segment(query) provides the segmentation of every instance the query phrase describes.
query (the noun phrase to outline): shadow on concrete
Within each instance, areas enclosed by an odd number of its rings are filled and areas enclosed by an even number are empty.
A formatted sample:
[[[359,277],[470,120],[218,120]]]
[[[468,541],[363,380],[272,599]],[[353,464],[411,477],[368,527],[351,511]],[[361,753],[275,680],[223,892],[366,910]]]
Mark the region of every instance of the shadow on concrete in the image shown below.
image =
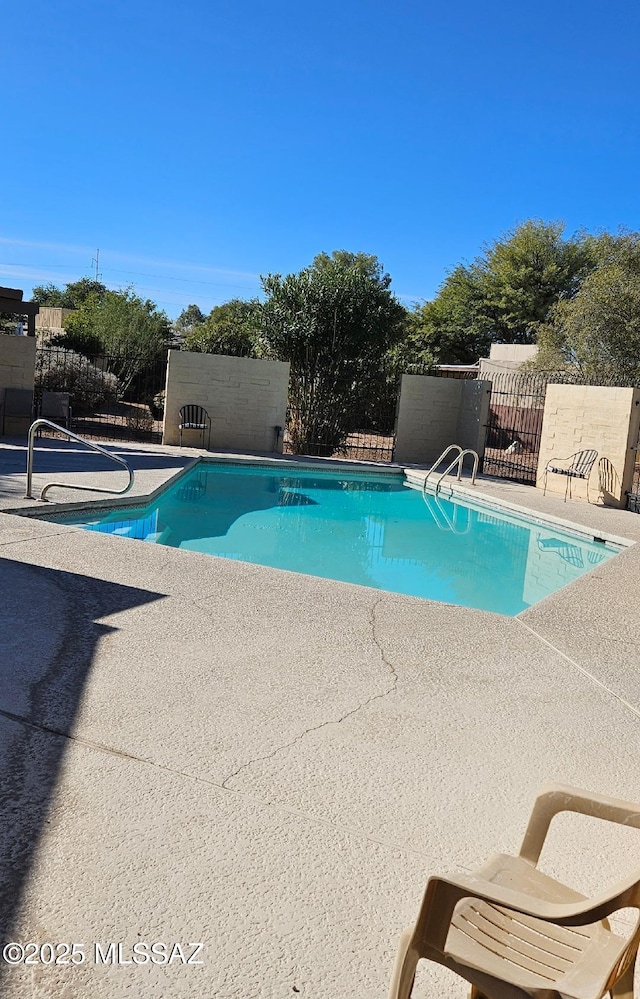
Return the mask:
[[[36,442],[34,458],[34,474],[51,471],[57,474],[66,471],[78,472],[85,471],[112,471],[118,469],[114,463],[100,454],[75,442],[47,439],[43,439]],[[194,456],[181,456],[121,447],[117,444],[98,441],[97,443],[107,451],[121,457],[136,470],[174,468],[184,467],[192,461]],[[4,474],[26,473],[26,446],[16,446],[10,447],[0,444],[0,472]]]
[[[115,627],[100,623],[100,618],[163,598],[162,593],[117,584],[66,571],[38,567],[4,558],[0,559],[0,802],[0,935],[3,945],[10,940],[24,890],[48,816],[51,801],[99,640]],[[69,871],[70,879],[81,874]],[[7,966],[0,966],[1,977]]]

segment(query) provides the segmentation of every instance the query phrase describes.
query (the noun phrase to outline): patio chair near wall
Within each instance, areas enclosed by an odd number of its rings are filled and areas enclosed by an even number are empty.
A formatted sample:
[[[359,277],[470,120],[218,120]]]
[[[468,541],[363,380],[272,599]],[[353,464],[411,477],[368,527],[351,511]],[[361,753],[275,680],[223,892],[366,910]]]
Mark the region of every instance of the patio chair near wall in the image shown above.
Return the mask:
[[[4,389],[4,398],[2,408],[2,434],[5,435],[7,428],[7,419],[20,419],[32,421],[34,417],[34,404],[33,393],[32,389],[10,388]]]
[[[71,428],[72,409],[70,403],[70,393],[49,391],[45,390],[42,394],[40,409],[40,416],[50,420],[68,429]]]
[[[198,405],[193,404],[189,404],[182,407],[179,411],[179,438],[180,446],[182,446],[183,430],[194,430],[202,433],[202,446],[204,449],[204,443],[205,431],[208,431],[208,438],[207,449],[210,449],[211,423],[211,419],[206,409]]]
[[[571,499],[571,485],[573,479],[582,479],[586,481],[587,499],[589,503],[589,480],[593,466],[598,456],[597,450],[590,449],[577,452],[565,458],[551,458],[545,467],[544,476],[544,494],[546,494],[547,478],[549,473],[567,476],[567,484],[565,490],[565,503],[568,495]],[[569,462],[569,465],[558,465],[557,462]]]
[[[410,999],[417,962],[423,958],[446,966],[471,984],[470,999],[568,999],[599,999],[609,992],[614,999],[632,999],[636,957],[640,938],[640,913],[632,927],[613,933],[606,917],[623,908],[640,909],[640,869],[606,891],[590,899],[538,870],[539,857],[551,822],[557,813],[568,811],[640,829],[640,805],[552,783],[542,788],[536,800],[518,857],[498,854],[475,873],[430,878],[415,928],[402,936],[392,982],[389,999]],[[577,844],[569,842],[566,853],[575,854]]]

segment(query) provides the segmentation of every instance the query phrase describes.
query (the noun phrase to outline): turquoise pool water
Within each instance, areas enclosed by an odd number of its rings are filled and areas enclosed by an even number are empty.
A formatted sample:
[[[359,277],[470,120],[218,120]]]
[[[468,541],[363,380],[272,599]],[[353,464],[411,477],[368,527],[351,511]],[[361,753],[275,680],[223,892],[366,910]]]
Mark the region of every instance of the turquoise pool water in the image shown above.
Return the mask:
[[[362,474],[242,465],[198,465],[147,506],[114,510],[89,519],[86,511],[55,520],[92,530],[361,585],[511,615],[516,614],[610,558],[617,549],[486,508],[475,508],[408,488],[402,475]]]

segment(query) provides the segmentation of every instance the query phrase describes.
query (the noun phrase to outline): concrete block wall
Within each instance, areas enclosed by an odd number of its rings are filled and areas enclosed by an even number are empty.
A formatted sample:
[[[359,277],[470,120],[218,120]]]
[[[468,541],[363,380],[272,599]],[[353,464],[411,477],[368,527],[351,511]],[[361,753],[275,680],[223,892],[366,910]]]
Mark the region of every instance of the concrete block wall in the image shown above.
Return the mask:
[[[489,358],[481,358],[479,362],[479,378],[488,377],[491,381],[491,376],[500,373],[517,371],[526,362],[534,358],[538,351],[538,345],[506,344],[491,344]]]
[[[537,486],[543,488],[545,467],[551,459],[566,457],[578,451],[593,448],[599,453],[589,480],[589,491],[592,502],[597,499],[599,484],[599,465],[601,458],[606,471],[603,480],[605,487],[603,499],[607,505],[622,507],[626,506],[626,491],[631,488],[635,455],[634,446],[637,439],[640,420],[640,389],[549,384],[547,390],[539,454]],[[567,482],[566,476],[549,473],[547,477],[547,491],[564,494]],[[586,499],[586,481],[572,480],[572,495]]]
[[[211,449],[228,448],[244,451],[283,451],[282,434],[276,443],[275,426],[285,427],[289,376],[289,364],[284,362],[170,350],[168,360],[163,438],[163,444],[179,444],[179,410],[183,405],[196,404],[204,407],[212,419]],[[184,431],[183,445],[201,447],[202,434],[195,431]]]
[[[73,309],[50,307],[41,306],[38,314],[35,318],[35,322],[36,334],[40,343],[48,343],[51,339],[64,333],[65,324],[67,317],[73,313]]]
[[[35,337],[7,335],[0,334],[0,430],[6,436],[25,436],[32,421],[28,418],[4,418],[4,394],[6,388],[28,389],[33,391],[35,375],[36,341]]]
[[[462,390],[455,441],[463,447],[469,447],[476,451],[481,459],[483,455],[486,435],[486,426],[488,421],[491,392],[491,382],[473,379],[469,379],[462,382]]]
[[[482,455],[489,402],[490,383],[463,379],[453,379],[416,375],[403,375],[401,385],[396,428],[395,461],[407,464],[429,464],[436,460],[449,444],[455,443],[472,448]]]

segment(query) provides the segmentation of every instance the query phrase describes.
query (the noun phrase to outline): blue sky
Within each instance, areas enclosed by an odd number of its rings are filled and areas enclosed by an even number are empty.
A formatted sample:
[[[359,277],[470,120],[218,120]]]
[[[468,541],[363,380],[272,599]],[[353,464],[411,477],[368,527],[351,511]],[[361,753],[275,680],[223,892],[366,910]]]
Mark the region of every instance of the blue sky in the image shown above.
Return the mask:
[[[50,281],[60,285],[89,273],[98,247],[102,278],[110,288],[130,284],[174,316],[191,301],[207,311],[218,302],[259,293],[259,274],[300,270],[319,252],[343,249],[375,253],[393,278],[392,289],[407,302],[432,297],[449,269],[528,217],[566,221],[567,231],[640,228],[640,59],[640,6],[633,0],[608,4],[591,0],[449,2],[390,0],[226,0],[49,2],[32,0],[3,8],[1,209],[0,216],[0,283],[25,289]]]

